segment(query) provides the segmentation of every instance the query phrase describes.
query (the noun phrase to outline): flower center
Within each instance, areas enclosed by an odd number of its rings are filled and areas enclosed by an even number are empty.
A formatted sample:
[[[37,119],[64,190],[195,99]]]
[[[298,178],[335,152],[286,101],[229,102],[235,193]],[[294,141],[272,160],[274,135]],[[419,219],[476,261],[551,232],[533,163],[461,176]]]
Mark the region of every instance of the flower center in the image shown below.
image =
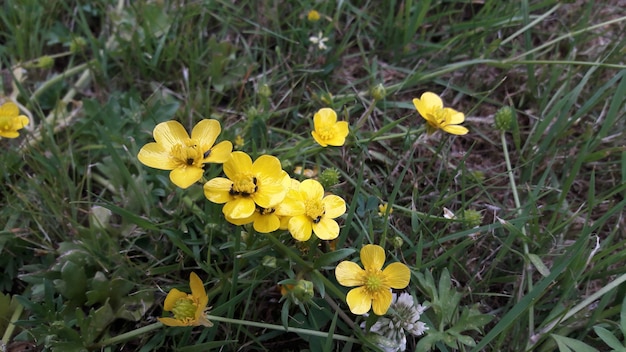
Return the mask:
[[[382,276],[382,270],[366,270],[366,274],[364,286],[370,294],[375,294],[382,290],[386,288],[384,284],[384,280]]]
[[[267,215],[271,214],[275,212],[275,208],[264,208],[257,205],[256,208],[260,215]]]
[[[239,195],[247,197],[255,193],[258,189],[258,179],[251,174],[243,174],[232,180],[233,182],[229,193],[234,196]]]
[[[322,202],[319,200],[305,200],[305,214],[316,224],[320,222],[325,212]]]
[[[174,315],[175,319],[183,321],[194,320],[197,308],[197,304],[188,294],[188,297],[179,299],[175,302],[173,309],[172,307],[172,312]]]
[[[326,126],[322,127],[317,131],[321,138],[321,139],[326,140],[330,140],[334,138],[335,132],[331,126]]]
[[[0,116],[0,130],[5,131],[12,131],[13,129],[13,117],[9,116]]]
[[[447,114],[445,110],[442,108],[440,108],[435,110],[433,114],[434,118],[434,119],[433,123],[436,125],[432,126],[438,128],[446,125],[447,118]]]
[[[189,139],[185,141],[184,145],[179,143],[173,146],[170,152],[171,156],[175,159],[180,166],[191,166],[202,167],[202,161],[204,157],[204,153],[201,147],[195,139]]]

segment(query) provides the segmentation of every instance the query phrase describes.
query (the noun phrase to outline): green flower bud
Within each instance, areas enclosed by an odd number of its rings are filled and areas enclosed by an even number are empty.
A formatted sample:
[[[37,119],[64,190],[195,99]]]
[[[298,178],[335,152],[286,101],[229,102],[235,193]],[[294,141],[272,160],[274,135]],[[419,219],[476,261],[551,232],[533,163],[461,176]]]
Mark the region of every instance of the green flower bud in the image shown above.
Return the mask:
[[[268,98],[272,95],[272,91],[268,84],[262,84],[258,89],[258,94],[262,97],[267,99]]]
[[[374,100],[379,101],[379,100],[383,100],[386,96],[386,91],[385,87],[381,84],[379,82],[379,84],[375,86],[370,89],[370,93]]]
[[[52,68],[55,62],[54,58],[50,57],[51,56],[44,55],[37,60],[35,67],[46,69]]]
[[[75,53],[82,51],[87,45],[87,42],[85,38],[81,37],[74,37],[70,43],[70,52]]]
[[[338,170],[334,168],[324,170],[319,177],[319,181],[325,189],[327,189],[339,183],[339,181],[340,175]]]
[[[476,182],[481,182],[485,180],[485,174],[483,171],[479,170],[475,170],[470,172],[470,177]]]
[[[252,106],[253,107],[248,108],[245,114],[247,114],[246,115],[248,119],[252,120],[257,117],[258,117],[259,113],[258,109],[256,107]]]
[[[299,280],[296,286],[292,289],[293,297],[299,301],[304,303],[309,302],[313,298],[314,294],[314,287],[312,282],[305,280]]]
[[[512,128],[513,120],[515,117],[515,112],[512,108],[508,106],[504,106],[497,111],[494,118],[495,122],[495,126],[497,130],[504,131],[510,131]]]
[[[402,246],[404,242],[402,238],[399,236],[395,236],[391,239],[391,243],[395,250],[396,249],[400,249]]]
[[[331,93],[327,92],[323,92],[320,96],[320,98],[321,102],[327,106],[332,106],[333,102],[333,97]]]
[[[465,225],[469,228],[473,228],[481,225],[482,223],[483,217],[481,213],[480,212],[473,209],[469,209],[463,211],[460,217]]]
[[[262,260],[262,265],[266,267],[272,268],[276,268],[277,264],[277,260],[276,257],[272,256],[264,256]]]

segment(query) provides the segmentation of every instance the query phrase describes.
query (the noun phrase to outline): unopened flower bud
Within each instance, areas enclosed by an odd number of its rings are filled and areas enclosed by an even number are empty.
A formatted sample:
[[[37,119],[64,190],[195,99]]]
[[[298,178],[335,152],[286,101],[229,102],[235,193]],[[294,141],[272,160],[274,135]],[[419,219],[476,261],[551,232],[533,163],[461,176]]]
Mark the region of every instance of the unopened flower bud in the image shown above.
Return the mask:
[[[258,89],[258,93],[261,97],[265,98],[269,98],[271,96],[272,92],[272,91],[269,85],[267,84],[262,84]]]
[[[396,249],[400,249],[402,246],[404,242],[402,238],[399,236],[395,236],[391,239],[391,243],[395,250]]]
[[[55,62],[54,58],[53,58],[49,56],[45,55],[41,57],[40,57],[38,61],[36,62],[35,66],[39,68],[46,69],[52,68]]]
[[[461,220],[462,219],[464,224],[469,228],[473,228],[481,225],[483,217],[481,213],[480,212],[473,209],[467,209],[462,212]]]
[[[339,179],[340,175],[338,170],[334,168],[324,170],[319,177],[319,181],[325,189],[327,189],[339,183]]]
[[[386,91],[385,87],[381,84],[379,82],[379,84],[371,88],[370,93],[373,99],[377,101],[382,100],[386,97]]]
[[[74,37],[70,43],[70,52],[75,53],[82,51],[87,45],[87,42],[85,38],[81,37]]]
[[[497,130],[504,131],[510,131],[512,128],[513,120],[515,117],[515,113],[512,108],[508,106],[504,106],[497,111],[494,118],[495,122],[495,126]]]
[[[315,10],[310,10],[307,15],[307,17],[308,21],[313,22],[314,22],[318,21],[321,17],[319,12]]]

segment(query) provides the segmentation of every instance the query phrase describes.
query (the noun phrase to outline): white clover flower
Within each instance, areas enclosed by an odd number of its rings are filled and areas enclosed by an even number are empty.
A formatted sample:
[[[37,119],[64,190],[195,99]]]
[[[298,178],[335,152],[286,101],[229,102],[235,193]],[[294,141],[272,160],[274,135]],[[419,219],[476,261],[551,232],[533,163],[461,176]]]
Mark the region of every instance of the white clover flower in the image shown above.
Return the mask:
[[[406,333],[416,336],[422,336],[428,328],[424,322],[419,321],[421,314],[429,307],[418,304],[415,304],[413,297],[407,293],[400,294],[394,294],[390,308],[386,315],[380,318],[370,329],[370,333],[380,335],[381,338],[374,337],[373,342],[386,352],[391,352],[406,351]],[[363,323],[360,327],[364,327]]]
[[[328,48],[325,44],[325,42],[329,40],[327,37],[324,37],[322,32],[320,31],[317,36],[313,36],[309,37],[309,40],[312,44],[317,45],[318,49],[323,50],[329,49]]]

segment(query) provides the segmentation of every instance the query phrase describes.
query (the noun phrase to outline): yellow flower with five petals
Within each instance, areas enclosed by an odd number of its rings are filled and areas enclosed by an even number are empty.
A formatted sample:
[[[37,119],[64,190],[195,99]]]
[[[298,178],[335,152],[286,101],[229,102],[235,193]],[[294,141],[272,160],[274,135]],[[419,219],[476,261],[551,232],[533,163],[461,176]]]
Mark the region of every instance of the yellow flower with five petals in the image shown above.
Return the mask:
[[[170,291],[166,297],[164,304],[164,311],[172,312],[175,317],[159,317],[158,320],[165,325],[170,326],[197,326],[202,325],[208,327],[214,326],[206,317],[206,307],[208,303],[208,298],[202,282],[198,276],[193,271],[190,275],[190,281],[191,295],[174,288]]]
[[[15,103],[11,102],[7,102],[0,106],[0,137],[9,138],[17,138],[19,135],[18,130],[23,128],[29,124],[29,120],[27,116],[23,115],[19,115],[19,108]]]
[[[223,212],[227,219],[243,219],[251,217],[257,207],[268,209],[283,201],[291,185],[291,180],[288,174],[283,170],[279,159],[270,155],[262,155],[253,162],[249,155],[244,152],[237,151],[230,154],[230,158],[223,165],[224,172],[227,178],[217,177],[210,180],[204,185],[204,194],[208,200],[220,204],[224,203]]]
[[[340,197],[336,195],[324,195],[324,188],[317,180],[309,179],[301,182],[297,191],[300,199],[304,205],[304,213],[291,217],[288,224],[288,229],[294,239],[301,241],[307,241],[313,233],[319,238],[323,240],[331,240],[337,238],[339,234],[339,225],[334,219],[345,213],[346,209],[345,201]]]
[[[183,126],[178,121],[169,121],[158,124],[154,129],[153,134],[155,141],[144,145],[138,154],[138,158],[144,165],[163,170],[170,170],[170,180],[177,186],[184,189],[201,179],[204,171],[203,163],[222,163],[226,161],[232,151],[232,142],[224,141],[214,145],[217,138],[221,131],[221,126],[217,120],[209,119],[203,119],[193,129],[190,138]]]
[[[427,132],[430,134],[434,133],[438,128],[448,133],[456,135],[464,135],[468,133],[468,129],[459,125],[464,122],[465,118],[464,114],[451,108],[444,108],[442,99],[437,95],[431,92],[424,92],[419,99],[417,98],[413,99],[413,103],[416,109],[419,113],[427,122]]]
[[[314,131],[312,131],[312,135],[315,141],[323,147],[329,146],[342,146],[345,142],[345,140],[349,133],[349,126],[347,121],[337,121],[337,114],[333,109],[327,108],[321,108],[314,116]]]
[[[391,263],[384,270],[382,269],[385,261],[385,252],[383,248],[377,245],[365,245],[360,252],[360,256],[364,269],[354,262],[344,261],[338,264],[335,270],[335,275],[339,284],[348,287],[359,286],[350,290],[347,295],[346,300],[350,310],[353,314],[360,315],[367,313],[372,307],[374,313],[378,315],[385,315],[392,301],[392,295],[391,288],[398,289],[406,288],[410,281],[410,271],[408,267],[401,263]]]

